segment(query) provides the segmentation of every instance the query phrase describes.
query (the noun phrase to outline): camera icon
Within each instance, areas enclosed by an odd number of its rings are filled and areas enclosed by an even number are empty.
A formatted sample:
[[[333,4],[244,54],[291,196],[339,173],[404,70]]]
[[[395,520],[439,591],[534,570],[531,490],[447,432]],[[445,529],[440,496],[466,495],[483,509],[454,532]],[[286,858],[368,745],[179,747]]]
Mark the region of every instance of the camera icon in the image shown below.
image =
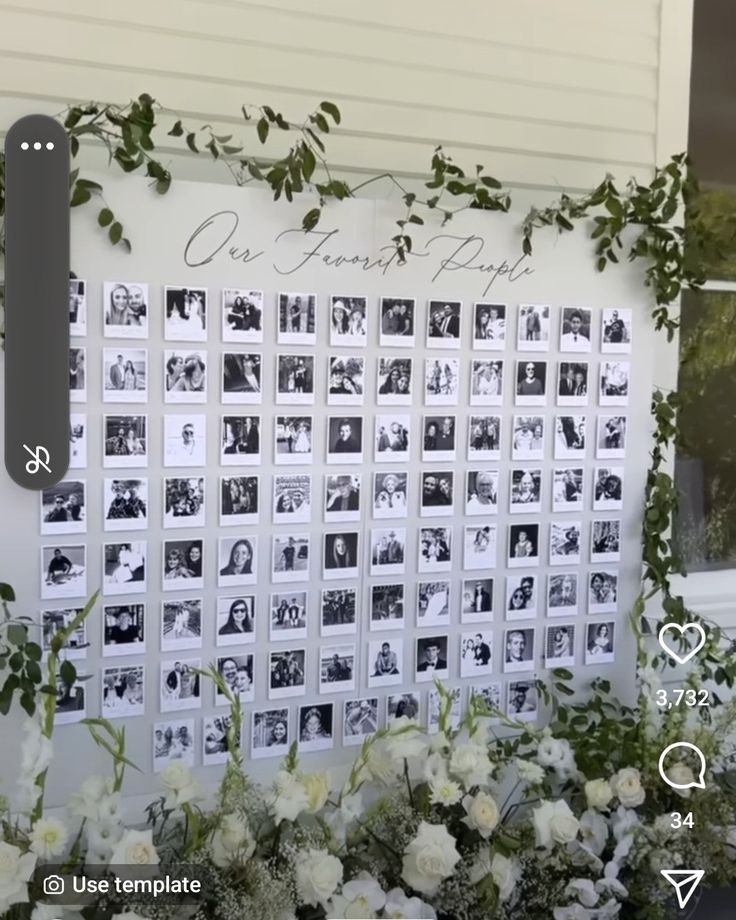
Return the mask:
[[[46,896],[50,895],[54,896],[63,895],[65,888],[65,884],[63,878],[57,875],[52,875],[45,878],[43,882],[43,891]]]

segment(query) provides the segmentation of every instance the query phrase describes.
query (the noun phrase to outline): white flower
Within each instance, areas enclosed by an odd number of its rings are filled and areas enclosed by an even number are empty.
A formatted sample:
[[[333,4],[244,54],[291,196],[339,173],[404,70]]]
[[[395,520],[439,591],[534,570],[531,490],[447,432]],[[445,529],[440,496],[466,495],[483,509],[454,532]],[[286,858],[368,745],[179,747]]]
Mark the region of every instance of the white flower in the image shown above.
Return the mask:
[[[392,784],[398,774],[398,767],[396,761],[388,754],[384,739],[379,739],[368,746],[364,763],[361,767],[358,774],[358,783],[371,780],[387,786]]]
[[[143,916],[133,911],[127,911],[120,914],[113,915],[112,920],[147,920]]]
[[[424,762],[422,771],[424,780],[431,785],[447,778],[448,774],[447,769],[447,759],[439,753],[433,753],[428,756]]]
[[[554,920],[592,920],[595,914],[580,904],[576,903],[567,907],[555,907],[553,911]]]
[[[41,904],[37,904],[32,911],[30,920],[60,920],[62,913],[59,907]]]
[[[335,892],[342,879],[343,873],[341,861],[326,851],[310,848],[305,854],[301,854],[296,869],[296,884],[298,896],[304,904],[324,907]]]
[[[494,881],[499,890],[499,897],[502,902],[510,898],[519,879],[521,874],[519,863],[515,860],[506,857],[499,853],[495,853],[491,862],[491,874]]]
[[[456,804],[462,799],[463,793],[462,789],[458,783],[445,777],[429,784],[430,798],[430,803],[450,807]]]
[[[641,784],[641,776],[638,769],[629,767],[619,770],[614,776],[611,781],[611,787],[615,796],[617,796],[621,804],[628,808],[634,808],[640,806],[644,802],[646,794]]]
[[[566,844],[572,842],[577,836],[580,824],[564,800],[559,800],[555,802],[543,801],[538,807],[533,810],[533,819],[536,835],[537,845],[547,848],[551,847],[553,843]]]
[[[255,849],[255,842],[252,837],[247,821],[239,815],[233,814],[226,814],[221,818],[218,826],[213,834],[210,846],[212,861],[219,867],[224,868],[235,862],[245,862],[252,856]]]
[[[635,811],[620,806],[612,816],[612,829],[614,837],[617,841],[621,841],[625,835],[629,835],[632,830],[640,824],[640,819]]]
[[[67,808],[70,814],[80,817],[86,818],[91,821],[98,821],[100,817],[100,807],[108,797],[113,795],[113,785],[111,780],[97,775],[92,775],[84,780],[78,793],[72,793]]]
[[[600,856],[604,849],[608,839],[609,831],[608,825],[605,819],[595,810],[589,809],[582,814],[580,821],[580,826],[582,838],[584,843],[595,855]]]
[[[111,865],[157,865],[160,859],[152,841],[152,833],[150,829],[142,831],[129,829],[125,831],[123,835],[114,848],[110,860]]]
[[[37,856],[46,861],[62,853],[68,840],[68,830],[61,820],[54,818],[42,818],[36,822],[30,834],[30,848]]]
[[[667,767],[667,777],[674,783],[681,786],[688,786],[695,781],[695,776],[691,768],[684,763],[680,762],[676,762]],[[690,787],[685,789],[675,789],[674,791],[682,797],[686,798],[690,797],[691,791]]]
[[[378,916],[376,912],[384,906],[386,897],[378,882],[366,872],[361,872],[357,877],[344,885],[341,894],[334,897],[327,910],[328,917],[336,920],[344,918],[356,918],[360,920],[364,918],[374,918]]]
[[[492,859],[492,850],[485,848],[477,853],[474,861],[471,865],[469,871],[469,879],[472,885],[476,885],[491,873]]]
[[[37,856],[32,853],[23,854],[19,848],[3,841],[0,844],[0,914],[4,914],[14,903],[28,903],[28,894],[27,883],[35,867]]]
[[[433,735],[429,743],[430,751],[434,753],[443,753],[449,750],[451,743],[443,731],[438,731],[437,734]]]
[[[342,795],[340,801],[340,814],[346,825],[350,824],[363,813],[363,809],[362,794],[359,792],[352,794]]]
[[[455,839],[444,826],[431,824],[422,820],[419,826],[417,835],[407,846],[404,851],[402,869],[402,877],[410,887],[424,894],[434,894],[443,880],[452,874],[455,865],[461,858],[455,846]]]
[[[202,797],[198,783],[194,778],[188,765],[181,760],[176,760],[168,764],[160,775],[161,781],[167,792],[164,808],[171,810]]]
[[[568,883],[565,889],[565,895],[569,897],[577,897],[580,903],[585,907],[594,907],[600,898],[596,891],[592,880],[588,879],[575,879]]]
[[[628,891],[626,887],[614,877],[605,877],[595,882],[596,891],[602,894],[609,894],[625,900],[628,896]]]
[[[100,822],[88,821],[84,828],[89,852],[96,857],[93,861],[89,855],[87,861],[103,863],[110,859],[113,849],[122,837],[124,829],[120,823],[114,824]]]
[[[619,916],[622,905],[613,899],[610,900],[597,909],[597,920],[614,920]]]
[[[302,776],[301,781],[304,787],[306,793],[307,799],[306,811],[311,814],[315,814],[321,810],[326,803],[329,796],[331,780],[328,772],[323,771]]]
[[[34,779],[50,766],[53,753],[52,742],[43,734],[41,725],[38,717],[25,719],[23,726],[24,738],[21,744],[21,760],[19,773],[20,777],[30,777]]]
[[[417,723],[405,716],[401,716],[393,722],[390,732],[385,739],[387,754],[395,761],[403,766],[403,760],[421,757],[427,753],[427,744]]]
[[[462,802],[467,816],[461,820],[470,828],[478,831],[485,840],[489,837],[498,824],[500,816],[498,806],[494,798],[486,792],[479,791],[475,796],[466,795]]]
[[[539,764],[529,761],[521,759],[517,759],[515,763],[518,774],[520,779],[528,784],[533,786],[541,784],[545,776],[545,771]]]
[[[304,785],[297,776],[284,770],[280,770],[276,775],[273,786],[273,790],[270,794],[268,799],[271,812],[277,825],[284,820],[295,821],[298,815],[307,808],[309,801],[308,793]]]
[[[484,785],[488,780],[493,768],[488,756],[486,748],[472,742],[468,742],[457,746],[452,752],[449,765],[450,771],[462,781],[467,789],[476,785]]]
[[[436,920],[436,913],[432,907],[416,897],[408,898],[400,888],[393,888],[386,894],[386,903],[384,909],[384,917],[394,920]]]
[[[588,807],[602,810],[606,808],[610,802],[613,796],[613,791],[609,782],[604,779],[595,779],[585,783],[584,789]]]
[[[537,748],[537,761],[543,767],[552,769],[562,778],[566,778],[574,773],[576,768],[574,756],[570,744],[565,739],[559,740],[549,735],[542,738]]]

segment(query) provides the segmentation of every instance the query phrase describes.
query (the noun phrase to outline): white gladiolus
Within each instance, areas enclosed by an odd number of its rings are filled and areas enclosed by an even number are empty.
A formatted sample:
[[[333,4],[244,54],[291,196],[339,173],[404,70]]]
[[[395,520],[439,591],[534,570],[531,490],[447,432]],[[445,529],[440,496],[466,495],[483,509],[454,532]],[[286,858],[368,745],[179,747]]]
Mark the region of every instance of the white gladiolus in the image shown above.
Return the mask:
[[[583,906],[588,907],[594,907],[598,902],[599,896],[595,889],[593,882],[589,879],[575,879],[566,885],[565,895],[569,897],[576,897]]]
[[[33,873],[37,858],[34,853],[23,854],[19,848],[0,840],[0,914],[6,913],[13,904],[28,903],[28,890],[27,883]]]
[[[592,809],[588,809],[582,815],[580,821],[580,827],[582,838],[584,843],[596,856],[600,856],[604,849],[609,836],[609,828],[605,819],[596,811]]]
[[[621,804],[628,808],[634,808],[640,806],[644,802],[646,794],[641,784],[641,775],[638,769],[634,768],[623,768],[616,773],[611,781],[611,787],[615,796],[617,796]]]
[[[247,861],[253,854],[255,850],[255,842],[252,837],[246,820],[237,814],[227,814],[221,818],[218,826],[212,836],[210,850],[213,862],[219,867],[224,868],[236,862],[241,863]]]
[[[466,816],[462,821],[470,828],[477,831],[485,840],[489,837],[498,824],[500,817],[498,806],[494,798],[487,793],[482,791],[473,796],[466,795],[462,802],[463,807],[466,812]]]
[[[334,894],[342,879],[343,869],[340,860],[323,850],[310,849],[301,856],[296,868],[296,882],[297,892],[303,903],[314,906],[321,906],[326,908],[327,903]]]
[[[538,807],[533,810],[533,819],[536,835],[537,845],[548,848],[556,843],[561,844],[571,843],[577,836],[579,829],[579,822],[563,799],[555,802],[543,801]]]
[[[433,894],[439,887],[443,880],[452,874],[455,865],[461,858],[455,846],[455,839],[444,826],[431,824],[422,820],[416,836],[407,846],[404,852],[402,868],[402,877],[410,887],[424,894]]]
[[[30,849],[40,858],[47,861],[54,857],[59,855],[64,851],[69,835],[68,829],[63,822],[55,818],[42,818],[37,821],[30,833]]]
[[[201,798],[201,791],[198,783],[193,776],[188,765],[179,759],[168,764],[162,772],[160,777],[167,794],[164,804],[164,808],[172,810],[183,805]]]
[[[306,811],[310,814],[315,814],[323,808],[329,797],[331,781],[329,773],[324,771],[316,773],[308,774],[301,777],[301,781],[304,787],[306,793],[307,799]]]
[[[126,830],[114,848],[110,860],[110,865],[158,865],[159,857],[152,840],[152,831],[149,829],[144,831],[134,830]]]
[[[518,861],[506,857],[499,853],[495,853],[491,862],[491,874],[494,881],[499,890],[499,897],[502,902],[507,900],[511,897],[520,877],[521,873],[520,867]]]
[[[442,780],[446,780],[448,775],[448,766],[446,758],[441,753],[431,753],[424,762],[422,772],[423,778],[427,783],[432,784],[437,783]]]
[[[269,808],[277,825],[283,820],[295,821],[299,814],[307,809],[308,803],[308,793],[304,785],[296,775],[284,770],[279,770],[273,784],[273,789],[269,796]]]
[[[122,837],[124,829],[121,823],[108,823],[88,821],[85,826],[85,834],[90,855],[89,861],[95,863],[105,863],[110,859],[113,850]]]
[[[389,758],[403,767],[403,761],[425,756],[427,752],[427,743],[417,723],[405,716],[401,716],[392,723],[390,734],[385,739],[385,745]]]
[[[416,897],[409,898],[400,888],[390,889],[387,894],[384,909],[384,917],[393,920],[436,920],[436,913],[432,907]]]
[[[398,775],[398,763],[389,755],[383,738],[369,745],[365,757],[365,762],[361,767],[358,773],[358,782],[374,781],[386,786],[391,785]]]
[[[347,920],[353,918],[360,920],[379,917],[377,913],[384,906],[386,899],[385,894],[377,881],[366,872],[361,872],[356,878],[343,885],[341,893],[333,898],[327,910],[328,917],[337,920]]]

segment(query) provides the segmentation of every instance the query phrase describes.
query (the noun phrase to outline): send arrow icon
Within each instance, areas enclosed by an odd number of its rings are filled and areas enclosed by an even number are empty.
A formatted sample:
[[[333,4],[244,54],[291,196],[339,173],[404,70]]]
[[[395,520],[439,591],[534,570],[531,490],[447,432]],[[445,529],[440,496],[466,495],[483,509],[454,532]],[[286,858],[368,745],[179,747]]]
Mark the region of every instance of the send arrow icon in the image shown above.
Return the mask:
[[[661,874],[672,884],[675,889],[678,902],[680,909],[684,909],[688,904],[705,874],[704,870],[661,870]]]

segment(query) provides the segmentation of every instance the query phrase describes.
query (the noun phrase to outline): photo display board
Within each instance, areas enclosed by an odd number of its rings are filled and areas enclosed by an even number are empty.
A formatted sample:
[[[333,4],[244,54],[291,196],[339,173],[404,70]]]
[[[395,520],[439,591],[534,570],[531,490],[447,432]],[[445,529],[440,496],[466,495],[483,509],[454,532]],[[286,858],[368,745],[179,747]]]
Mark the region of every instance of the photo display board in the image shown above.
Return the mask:
[[[4,481],[2,555],[24,611],[38,620],[45,644],[98,587],[101,601],[67,651],[87,681],[59,692],[55,764],[76,763],[81,747],[98,772],[106,766],[78,721],[86,715],[125,720],[129,756],[144,772],[127,777],[134,794],[153,791],[156,772],[173,759],[184,759],[214,784],[224,761],[227,705],[196,669],[213,663],[243,702],[246,715],[243,747],[253,777],[266,779],[294,739],[314,767],[346,763],[368,734],[403,714],[437,730],[436,677],[456,692],[458,717],[476,692],[520,720],[536,720],[539,709],[532,681],[552,667],[568,666],[580,681],[602,674],[624,687],[636,664],[625,616],[635,596],[640,571],[639,532],[648,450],[651,334],[643,279],[627,265],[596,273],[590,242],[581,234],[537,233],[533,257],[521,257],[520,216],[462,213],[446,226],[412,227],[413,251],[401,266],[391,244],[399,204],[354,200],[327,209],[318,229],[306,235],[298,226],[312,202],[276,203],[259,191],[180,181],[162,199],[141,180],[104,178],[106,194],[132,241],[133,254],[111,247],[88,214],[74,213],[70,307],[71,467],[63,482],[39,496]],[[76,771],[52,770],[49,793],[61,803],[76,786]]]

